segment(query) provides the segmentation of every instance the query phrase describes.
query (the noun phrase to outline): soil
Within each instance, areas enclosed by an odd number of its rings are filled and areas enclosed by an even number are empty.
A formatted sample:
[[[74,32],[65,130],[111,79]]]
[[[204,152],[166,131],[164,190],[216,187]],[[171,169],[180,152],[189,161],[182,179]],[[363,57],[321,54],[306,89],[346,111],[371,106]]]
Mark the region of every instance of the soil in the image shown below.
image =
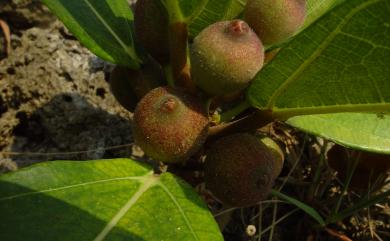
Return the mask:
[[[80,44],[67,30],[62,24],[58,21],[37,1],[33,1],[29,4],[14,0],[2,2],[0,8],[0,18],[6,21],[9,25],[12,33],[11,52],[9,56],[0,60],[0,154],[0,172],[6,172],[27,165],[42,161],[63,159],[80,160],[87,160],[130,156],[132,152],[131,114],[119,105],[110,92],[107,80],[109,72],[112,67],[95,56]],[[4,43],[4,37],[0,34],[0,43]]]

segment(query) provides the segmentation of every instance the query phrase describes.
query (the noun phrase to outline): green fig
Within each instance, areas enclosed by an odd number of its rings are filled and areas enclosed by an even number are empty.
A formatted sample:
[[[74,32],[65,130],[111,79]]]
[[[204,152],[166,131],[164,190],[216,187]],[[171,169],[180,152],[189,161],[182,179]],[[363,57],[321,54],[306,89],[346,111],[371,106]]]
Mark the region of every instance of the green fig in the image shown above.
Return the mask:
[[[254,205],[268,196],[273,185],[275,178],[274,174],[275,158],[267,146],[262,143],[259,138],[253,135],[242,133],[235,134],[223,137],[215,142],[208,151],[205,163],[205,180],[206,186],[219,200],[228,205],[242,207]]]
[[[274,162],[275,160],[274,166],[274,170],[273,168],[274,173],[273,174],[274,178],[277,178],[280,174],[282,170],[284,162],[284,153],[276,142],[270,138],[265,136],[261,137],[260,136],[260,141],[268,147],[274,157]]]
[[[195,38],[191,47],[190,55],[191,65],[191,75],[195,83],[203,90],[210,95],[215,96],[224,96],[236,93],[245,89],[263,65],[264,57],[264,49],[262,43],[256,35],[244,21],[238,20],[223,21],[212,24],[200,32]]]
[[[160,0],[138,0],[135,5],[134,10],[134,20],[135,34],[138,41],[145,49],[149,54],[161,63],[166,63],[169,59],[169,35],[168,31],[169,21],[168,14],[165,8],[162,4]]]
[[[110,89],[116,99],[123,107],[132,112],[134,111],[135,107],[139,100],[151,90],[155,88],[164,84],[164,75],[163,71],[161,67],[155,60],[149,59],[139,70],[135,70],[124,67],[118,66],[114,67],[110,75],[109,83],[110,85]]]
[[[200,99],[194,96],[182,89],[166,87],[157,87],[143,97],[136,107],[133,118],[133,132],[135,143],[139,145],[143,150],[145,154],[158,161],[170,163],[175,163],[184,161],[201,149],[206,139],[208,130],[208,119],[206,111]]]
[[[306,0],[248,0],[244,12],[244,19],[254,30],[265,45],[277,44],[283,42],[296,33],[303,24],[306,16]]]

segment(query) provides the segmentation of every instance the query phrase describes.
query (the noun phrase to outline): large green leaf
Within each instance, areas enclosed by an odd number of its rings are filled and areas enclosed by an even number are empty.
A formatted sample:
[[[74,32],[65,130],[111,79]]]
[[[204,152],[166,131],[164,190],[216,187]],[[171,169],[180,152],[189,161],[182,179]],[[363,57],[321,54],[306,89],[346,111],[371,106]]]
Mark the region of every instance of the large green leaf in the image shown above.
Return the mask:
[[[350,113],[339,113],[335,114],[312,115],[304,116],[299,116],[291,118],[286,122],[302,130],[331,140],[342,145],[358,149],[374,152],[390,154],[390,114]]]
[[[356,111],[354,112],[378,112],[390,109],[390,69],[388,65],[390,61],[390,38],[388,37],[390,29],[390,2],[386,0],[348,0],[326,15],[299,35],[277,55],[275,59],[258,74],[249,89],[247,97],[250,103],[254,106],[264,110],[271,110],[276,117],[286,118],[298,115]]]
[[[343,2],[347,0],[306,0],[307,12],[306,19],[303,27],[301,28],[303,29],[309,26],[315,21],[326,13],[334,8],[334,7]]]
[[[154,240],[198,240],[213,241],[223,240],[216,223],[205,205],[189,185],[172,175],[167,173],[160,176],[155,176],[149,167],[137,163],[128,159],[76,162],[64,161],[45,163],[0,177],[0,240],[9,241],[46,241],[121,240],[147,241]]]
[[[141,61],[136,52],[134,46],[132,25],[133,23],[133,16],[127,0],[42,0],[51,10],[79,40],[84,45],[99,57],[113,63],[133,68],[138,68]]]

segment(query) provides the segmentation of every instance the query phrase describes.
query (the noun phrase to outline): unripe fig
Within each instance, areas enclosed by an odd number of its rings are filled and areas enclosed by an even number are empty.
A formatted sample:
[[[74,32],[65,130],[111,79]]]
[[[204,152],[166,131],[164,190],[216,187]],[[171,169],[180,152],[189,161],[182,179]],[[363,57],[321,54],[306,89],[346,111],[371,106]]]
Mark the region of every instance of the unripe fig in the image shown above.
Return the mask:
[[[197,85],[210,95],[223,96],[236,93],[246,88],[249,83],[263,66],[264,56],[264,49],[262,43],[256,35],[244,21],[238,20],[224,21],[215,23],[202,30],[195,39],[191,47],[190,57],[191,61],[191,75]]]
[[[207,153],[205,164],[205,178],[206,186],[219,200],[228,205],[235,206],[248,206],[253,205],[267,197],[275,180],[274,174],[275,158],[268,148],[256,136],[243,133],[239,133],[224,137],[216,141],[210,148]]]
[[[159,86],[163,85],[164,81],[164,74],[162,69],[160,65],[155,61],[150,59],[146,64],[141,66],[140,70],[135,70],[120,66],[116,66],[111,73],[109,82],[111,91],[116,99],[123,107],[132,112],[134,111],[136,105],[141,98],[147,93],[151,90]]]
[[[168,14],[165,8],[162,4],[160,0],[138,0],[135,5],[134,12],[134,21],[135,33],[136,37],[139,42],[145,49],[149,54],[161,63],[166,63],[169,59],[169,46],[168,27],[169,23]]]
[[[168,87],[159,87],[146,94],[137,105],[133,118],[133,133],[135,142],[141,147],[146,154],[155,160],[170,163],[174,163],[184,161],[197,152],[202,146],[206,139],[208,130],[208,119],[205,108],[203,106],[201,100],[182,89],[175,89]]]
[[[335,145],[327,153],[329,166],[336,170],[339,176],[342,181],[346,181],[347,176],[348,172],[352,167],[355,161],[358,161],[355,171],[352,176],[351,182],[349,187],[354,190],[367,190],[369,187],[375,190],[377,190],[382,187],[387,176],[386,174],[390,167],[390,155],[381,154],[355,150],[349,149],[339,145]]]
[[[266,137],[260,137],[260,141],[267,146],[269,150],[272,154],[274,158],[274,165],[273,174],[274,178],[277,178],[280,174],[282,170],[284,162],[284,153],[276,142],[270,138],[265,136]]]
[[[306,0],[248,0],[244,13],[244,18],[257,34],[261,40],[266,45],[268,45],[280,43],[286,40],[299,30],[304,22],[306,14]]]

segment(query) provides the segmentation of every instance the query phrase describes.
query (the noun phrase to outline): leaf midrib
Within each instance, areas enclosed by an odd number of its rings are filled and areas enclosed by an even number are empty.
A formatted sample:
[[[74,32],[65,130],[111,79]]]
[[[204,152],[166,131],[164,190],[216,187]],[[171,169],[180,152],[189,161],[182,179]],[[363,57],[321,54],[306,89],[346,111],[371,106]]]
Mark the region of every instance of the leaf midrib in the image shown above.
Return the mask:
[[[192,236],[198,241],[199,240],[198,237],[194,231],[191,225],[187,216],[177,201],[173,195],[165,185],[161,182],[158,183],[158,184],[168,195],[174,203],[175,205],[179,210],[183,218],[184,219],[187,226],[191,232]]]
[[[367,7],[380,1],[381,0],[372,0],[363,3],[356,7],[352,9],[340,23],[328,36],[323,42],[322,44],[318,46],[317,50],[313,52],[313,53],[308,59],[304,61],[298,69],[276,90],[270,98],[265,108],[272,110],[273,109],[278,98],[292,83],[298,79],[306,68],[308,66],[317,59],[326,48],[334,39],[340,31],[352,18],[356,14]]]
[[[29,196],[39,194],[53,192],[58,191],[85,186],[93,185],[94,184],[98,184],[116,181],[129,180],[134,180],[141,181],[145,179],[151,173],[149,173],[144,176],[130,177],[121,177],[108,179],[104,179],[96,181],[80,183],[61,187],[52,188],[38,191],[28,192],[20,194],[0,198],[0,202],[5,201],[12,200],[17,198]]]
[[[137,202],[143,194],[149,190],[152,186],[156,185],[159,181],[159,177],[154,176],[153,174],[149,174],[149,175],[138,189],[131,197],[126,203],[115,215],[107,224],[102,230],[96,237],[93,241],[103,241],[111,231],[118,223]]]
[[[301,115],[324,114],[332,113],[351,112],[381,112],[390,110],[390,103],[383,102],[379,103],[357,104],[349,103],[351,104],[336,105],[318,106],[306,107],[284,108],[273,108],[273,117],[280,119],[286,119],[294,116]]]
[[[138,57],[131,46],[127,46],[115,32],[104,19],[88,0],[84,0],[86,4],[100,21],[105,27],[113,36],[119,44],[125,51],[130,57],[131,59],[135,60],[138,64],[142,62],[140,60]],[[127,30],[130,31],[130,30],[131,29]]]

